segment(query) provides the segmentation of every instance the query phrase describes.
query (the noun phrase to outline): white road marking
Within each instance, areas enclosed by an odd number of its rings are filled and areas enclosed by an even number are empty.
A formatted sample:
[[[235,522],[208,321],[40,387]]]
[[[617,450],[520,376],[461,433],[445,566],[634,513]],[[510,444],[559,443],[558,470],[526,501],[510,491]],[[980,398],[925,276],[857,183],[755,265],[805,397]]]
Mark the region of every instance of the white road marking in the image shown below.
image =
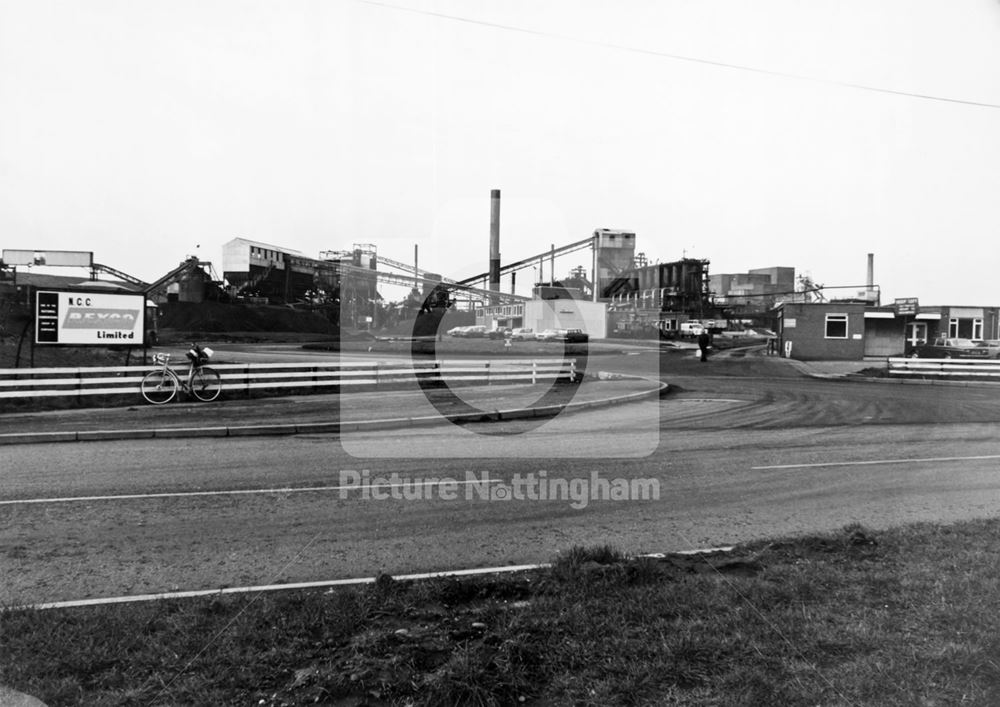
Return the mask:
[[[208,590],[199,590],[185,591],[56,602],[20,606],[13,609],[46,609],[65,608],[189,598],[229,594],[346,586],[375,583],[376,577],[361,578],[240,587],[230,587]],[[548,564],[533,564],[486,568],[469,569],[391,576],[395,580],[422,580],[441,577],[450,577],[505,573],[526,571],[548,567]]]
[[[896,459],[870,460],[814,463],[772,465],[751,467],[751,470],[772,470],[806,468],[815,468],[845,466],[866,466],[886,464],[921,463],[979,460],[993,460],[1000,459],[1000,455],[979,455],[973,456]]]
[[[461,480],[443,479],[436,481],[426,481],[395,484],[368,484],[307,487],[289,487],[235,490],[172,492],[137,494],[127,494],[96,496],[41,498],[6,500],[0,502],[0,506],[24,504],[64,503],[98,501],[192,497],[209,496],[279,494],[310,492],[325,492],[347,490],[369,490],[383,488],[397,488],[420,486],[436,486],[446,484],[459,484],[502,483],[501,479],[475,480]]]
[[[35,604],[11,607],[15,610],[36,610],[81,607],[175,599],[191,598],[229,594],[349,586],[374,583],[377,577],[359,578],[238,587],[230,587],[208,590],[197,590],[166,592],[162,593],[65,601]],[[548,563],[454,570],[391,576],[396,581],[414,581],[445,577],[473,576],[487,574],[497,574],[530,571],[550,567]],[[668,554],[683,555],[725,553],[733,550],[734,546],[719,547],[680,551]],[[651,553],[639,556],[657,559],[665,558],[667,553]]]

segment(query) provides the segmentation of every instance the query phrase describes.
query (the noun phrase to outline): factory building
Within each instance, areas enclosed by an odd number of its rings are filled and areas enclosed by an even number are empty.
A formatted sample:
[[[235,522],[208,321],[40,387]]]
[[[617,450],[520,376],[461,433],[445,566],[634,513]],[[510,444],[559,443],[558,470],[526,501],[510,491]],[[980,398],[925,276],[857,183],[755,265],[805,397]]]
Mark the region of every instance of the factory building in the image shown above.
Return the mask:
[[[920,306],[915,298],[907,298],[886,306],[875,306],[860,300],[805,303],[782,302],[777,308],[778,328],[781,350],[789,357],[804,360],[842,360],[883,359],[887,357],[909,355],[913,347],[939,337],[976,339],[1000,339],[1000,307],[939,305],[933,306]]]
[[[377,255],[373,244],[356,244],[352,250],[320,252],[320,258],[311,258],[300,251],[242,238],[236,238],[223,245],[223,276],[234,299],[262,303],[272,303],[326,305],[338,309],[343,322],[355,326],[369,324],[374,302],[378,299],[377,288]]]
[[[503,328],[529,328],[536,332],[548,329],[581,329],[593,338],[602,339],[607,337],[607,303],[587,300],[582,291],[571,288],[548,286],[540,286],[533,289],[533,298],[527,301],[476,308],[476,324],[492,329]]]
[[[608,299],[617,291],[621,290],[629,280],[630,274],[634,268],[636,236],[634,232],[606,229],[596,229],[593,235],[595,270],[594,277],[597,283],[597,299]]]
[[[608,292],[608,331],[610,336],[630,337],[677,336],[682,323],[695,319],[715,318],[717,313],[711,301],[708,283],[709,260],[686,258],[678,261],[650,264],[634,267],[620,277]]]
[[[758,308],[768,308],[774,305],[780,297],[794,292],[796,283],[794,267],[770,267],[750,270],[744,273],[713,274],[709,276],[709,288],[713,294],[717,303],[733,306],[746,306]]]

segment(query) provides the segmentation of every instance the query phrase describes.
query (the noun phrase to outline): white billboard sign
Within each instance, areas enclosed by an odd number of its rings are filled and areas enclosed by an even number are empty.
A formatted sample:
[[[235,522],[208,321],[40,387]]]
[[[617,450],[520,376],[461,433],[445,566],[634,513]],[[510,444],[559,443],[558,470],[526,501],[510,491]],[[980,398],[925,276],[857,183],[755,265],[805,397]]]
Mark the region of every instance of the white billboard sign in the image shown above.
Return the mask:
[[[77,291],[38,291],[36,303],[36,344],[105,345],[124,344],[139,345],[143,343],[145,328],[145,297],[141,294],[117,294]]]
[[[93,267],[93,253],[82,251],[67,251],[51,250],[47,251],[29,250],[3,249],[2,254],[2,259],[7,266],[54,266]]]

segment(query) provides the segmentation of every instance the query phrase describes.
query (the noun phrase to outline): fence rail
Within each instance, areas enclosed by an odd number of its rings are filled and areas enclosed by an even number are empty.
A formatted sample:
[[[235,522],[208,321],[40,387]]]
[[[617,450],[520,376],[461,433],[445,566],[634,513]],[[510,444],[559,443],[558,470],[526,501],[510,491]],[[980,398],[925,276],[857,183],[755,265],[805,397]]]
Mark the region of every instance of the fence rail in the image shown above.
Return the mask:
[[[904,358],[888,358],[888,371],[890,375],[907,376],[978,377],[976,378],[1000,377],[1000,360],[994,359],[926,359]]]
[[[527,382],[534,383],[576,379],[575,359],[552,359],[470,360],[411,362],[343,362],[223,364],[211,365],[221,375],[223,391],[250,393],[255,390],[291,388],[322,388],[385,385],[421,381],[497,383]],[[0,369],[0,399],[140,394],[139,384],[145,374],[160,367],[155,365],[63,368]],[[183,378],[188,370],[184,364],[173,369]]]

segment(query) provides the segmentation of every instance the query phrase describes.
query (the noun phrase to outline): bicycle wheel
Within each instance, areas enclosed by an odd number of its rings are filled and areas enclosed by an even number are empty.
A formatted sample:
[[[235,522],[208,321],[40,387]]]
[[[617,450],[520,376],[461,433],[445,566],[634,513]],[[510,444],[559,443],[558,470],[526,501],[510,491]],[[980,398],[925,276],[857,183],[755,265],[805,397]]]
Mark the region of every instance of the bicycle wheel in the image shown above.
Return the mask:
[[[199,400],[205,402],[210,402],[216,399],[220,394],[222,388],[221,377],[215,370],[205,367],[199,367],[193,374],[191,381],[191,393]]]
[[[175,375],[168,371],[158,370],[148,373],[142,380],[140,386],[141,393],[145,400],[152,404],[164,404],[173,399],[179,389],[179,382]]]

